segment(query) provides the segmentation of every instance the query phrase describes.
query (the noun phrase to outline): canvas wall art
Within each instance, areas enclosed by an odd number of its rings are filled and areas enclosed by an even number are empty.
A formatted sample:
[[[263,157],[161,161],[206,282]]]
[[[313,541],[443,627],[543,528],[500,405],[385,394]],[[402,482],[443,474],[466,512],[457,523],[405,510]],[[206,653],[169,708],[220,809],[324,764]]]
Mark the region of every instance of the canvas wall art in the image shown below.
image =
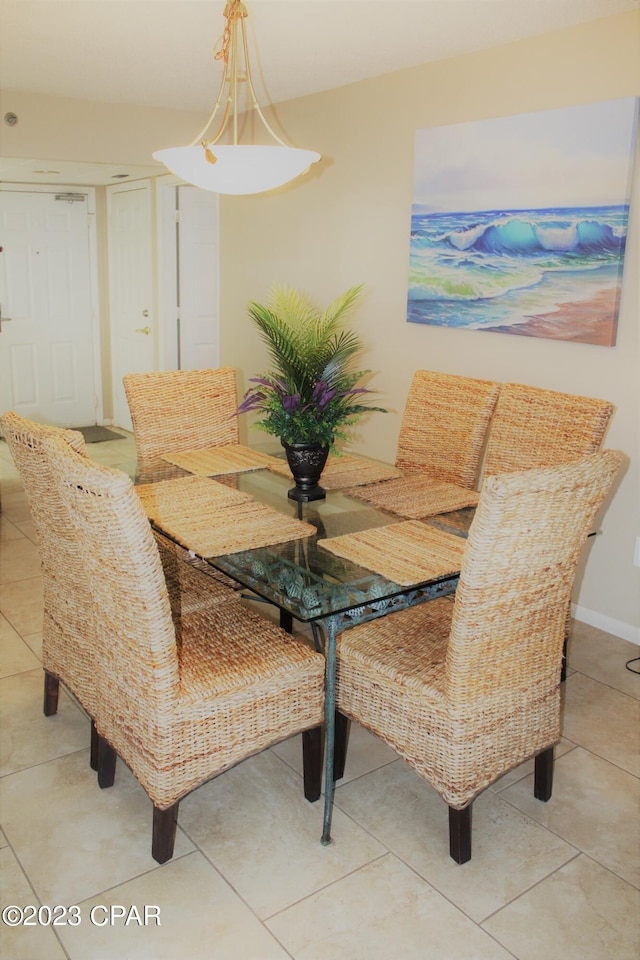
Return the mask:
[[[639,98],[625,99],[416,131],[407,320],[415,323],[498,332],[611,346],[615,344],[623,271]]]

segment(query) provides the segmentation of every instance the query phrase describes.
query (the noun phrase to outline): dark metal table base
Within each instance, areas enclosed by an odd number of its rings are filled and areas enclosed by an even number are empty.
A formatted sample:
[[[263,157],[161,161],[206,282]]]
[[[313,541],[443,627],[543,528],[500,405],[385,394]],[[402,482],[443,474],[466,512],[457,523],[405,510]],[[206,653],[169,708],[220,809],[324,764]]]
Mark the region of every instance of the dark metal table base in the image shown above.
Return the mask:
[[[422,587],[413,589],[404,594],[388,599],[373,601],[362,606],[345,612],[327,617],[320,621],[326,634],[325,653],[326,660],[325,705],[325,802],[323,828],[321,840],[323,845],[331,844],[331,826],[334,790],[333,770],[334,766],[336,688],[336,639],[338,634],[344,630],[387,614],[454,593],[458,582],[458,576]]]

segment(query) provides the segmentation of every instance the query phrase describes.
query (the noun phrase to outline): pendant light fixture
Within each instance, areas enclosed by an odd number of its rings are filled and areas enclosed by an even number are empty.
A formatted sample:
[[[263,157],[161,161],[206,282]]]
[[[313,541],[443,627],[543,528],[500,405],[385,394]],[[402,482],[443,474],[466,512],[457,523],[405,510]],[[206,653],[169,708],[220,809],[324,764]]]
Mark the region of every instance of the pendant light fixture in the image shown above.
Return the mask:
[[[187,182],[204,189],[224,194],[253,194],[273,189],[290,181],[308,170],[311,164],[320,159],[320,154],[313,151],[289,147],[273,130],[266,119],[256,96],[251,76],[245,23],[247,12],[245,4],[239,0],[228,0],[224,13],[226,23],[224,31],[216,46],[214,58],[223,61],[223,74],[220,89],[211,114],[206,124],[189,146],[156,150],[152,156],[161,162],[172,172]],[[246,92],[252,108],[275,143],[267,145],[242,144],[238,142],[240,84],[246,84]],[[221,106],[223,111],[219,125],[212,137],[206,138],[210,128]],[[219,143],[229,127],[231,143]]]

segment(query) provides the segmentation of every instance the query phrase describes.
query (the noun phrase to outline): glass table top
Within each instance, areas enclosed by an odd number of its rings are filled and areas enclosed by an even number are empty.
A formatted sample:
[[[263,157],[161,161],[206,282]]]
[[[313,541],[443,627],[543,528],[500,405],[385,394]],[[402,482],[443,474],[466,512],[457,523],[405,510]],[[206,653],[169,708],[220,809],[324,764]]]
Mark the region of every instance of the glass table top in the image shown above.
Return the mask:
[[[318,541],[400,522],[403,518],[337,491],[327,491],[326,498],[307,503],[290,500],[287,494],[292,485],[292,480],[266,468],[212,478],[250,496],[289,517],[302,520],[316,528],[317,533],[304,539],[223,555],[203,557],[214,567],[301,621],[310,621],[367,606],[407,593],[408,588],[354,563],[339,557],[318,546]],[[155,461],[140,468],[134,463],[120,465],[138,484],[189,476],[186,472],[163,461]],[[473,507],[447,514],[441,514],[424,521],[453,534],[465,537],[474,512]],[[456,575],[439,578],[443,583],[458,579]],[[432,587],[438,579],[427,581]]]

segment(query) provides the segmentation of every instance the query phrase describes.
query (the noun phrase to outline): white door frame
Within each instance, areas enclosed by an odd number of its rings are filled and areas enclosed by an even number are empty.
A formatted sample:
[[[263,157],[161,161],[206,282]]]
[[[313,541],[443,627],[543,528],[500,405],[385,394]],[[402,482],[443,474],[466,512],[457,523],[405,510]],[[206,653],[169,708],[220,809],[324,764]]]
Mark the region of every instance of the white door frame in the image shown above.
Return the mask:
[[[184,182],[173,174],[155,177],[156,220],[158,263],[158,330],[159,370],[178,370],[178,335],[176,324],[178,305],[178,272],[177,268],[178,256],[175,189]]]
[[[104,417],[101,364],[100,330],[101,326],[99,304],[97,234],[96,223],[96,197],[95,188],[75,185],[7,183],[0,183],[0,190],[8,192],[35,193],[81,193],[87,196],[88,235],[90,274],[91,326],[93,363],[94,403],[96,423],[104,424]]]
[[[178,250],[175,188],[182,186],[191,186],[172,173],[154,178],[156,209],[156,236],[158,256],[158,332],[159,370],[179,369],[178,333],[176,323],[178,315],[178,270],[179,254]],[[217,290],[216,317],[220,317],[219,304],[219,282]],[[218,322],[217,336],[218,344],[218,356],[220,356],[220,323]]]
[[[160,369],[158,317],[158,281],[156,248],[154,228],[155,214],[155,198],[153,178],[145,178],[111,185],[106,188],[107,198],[106,204],[109,270],[111,375],[113,411],[113,423],[128,430],[132,429],[128,407],[122,385],[122,376],[126,373]],[[136,193],[145,193],[148,203],[148,228],[144,229],[145,254],[148,258],[149,276],[149,289],[145,291],[144,310],[137,318],[137,322],[144,323],[151,340],[140,354],[144,358],[139,366],[129,367],[130,357],[123,364],[122,339],[126,335],[116,312],[117,299],[114,295],[115,285],[114,274],[117,261],[115,253],[115,232],[113,227],[114,209],[113,197]],[[137,329],[129,329],[127,334],[144,332]]]

